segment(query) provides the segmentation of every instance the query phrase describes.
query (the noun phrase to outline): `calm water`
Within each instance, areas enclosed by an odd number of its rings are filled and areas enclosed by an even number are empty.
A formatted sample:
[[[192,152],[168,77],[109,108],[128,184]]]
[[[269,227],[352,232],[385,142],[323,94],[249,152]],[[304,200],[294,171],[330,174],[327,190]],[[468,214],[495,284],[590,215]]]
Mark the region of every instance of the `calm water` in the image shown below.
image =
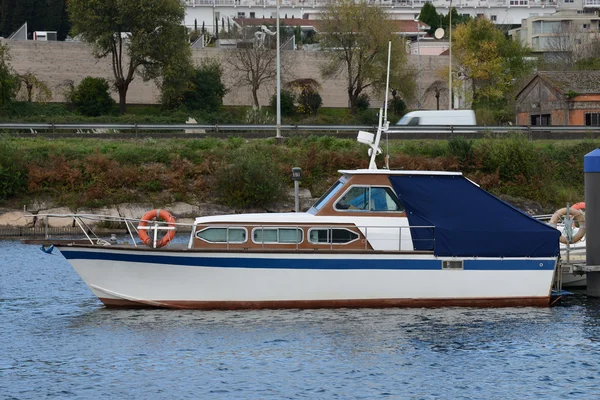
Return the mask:
[[[0,399],[82,398],[163,399],[272,399],[293,398],[322,399],[370,399],[383,397],[398,399],[483,399],[598,398],[600,391],[600,302],[578,297],[553,308],[471,309],[301,310],[225,312],[154,310],[105,310],[58,252],[52,255],[43,254],[38,247],[0,241]]]

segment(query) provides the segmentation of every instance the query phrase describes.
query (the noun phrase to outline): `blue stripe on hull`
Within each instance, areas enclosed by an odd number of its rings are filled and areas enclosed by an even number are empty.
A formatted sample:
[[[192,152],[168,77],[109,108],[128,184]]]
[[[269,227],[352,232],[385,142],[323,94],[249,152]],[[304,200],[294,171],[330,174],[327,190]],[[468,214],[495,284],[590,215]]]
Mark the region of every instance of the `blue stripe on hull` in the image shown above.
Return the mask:
[[[326,259],[304,258],[287,259],[275,258],[249,258],[201,257],[137,254],[127,254],[111,252],[91,252],[65,249],[60,251],[67,260],[97,260],[121,262],[132,262],[148,264],[165,264],[179,266],[204,267],[235,268],[291,269],[338,270],[441,270],[441,259],[399,259],[395,260],[383,259]],[[499,270],[554,270],[554,259],[539,260],[509,260],[505,259],[487,260],[475,260],[464,260],[464,270],[480,270],[484,271]]]

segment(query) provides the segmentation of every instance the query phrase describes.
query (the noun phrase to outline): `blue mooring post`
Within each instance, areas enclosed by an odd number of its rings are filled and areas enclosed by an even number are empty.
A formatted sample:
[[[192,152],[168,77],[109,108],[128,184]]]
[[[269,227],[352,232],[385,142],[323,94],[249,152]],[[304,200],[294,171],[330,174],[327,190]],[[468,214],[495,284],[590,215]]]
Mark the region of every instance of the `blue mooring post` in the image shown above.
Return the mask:
[[[585,217],[586,221],[586,260],[587,282],[587,296],[600,297],[600,149],[596,149],[584,156],[584,176],[586,213]]]

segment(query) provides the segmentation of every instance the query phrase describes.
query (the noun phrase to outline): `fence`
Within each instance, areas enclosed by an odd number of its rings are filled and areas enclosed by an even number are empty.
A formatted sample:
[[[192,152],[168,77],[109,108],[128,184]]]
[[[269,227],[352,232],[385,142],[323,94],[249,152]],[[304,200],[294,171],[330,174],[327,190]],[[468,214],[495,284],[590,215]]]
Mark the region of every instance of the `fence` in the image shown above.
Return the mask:
[[[276,125],[160,124],[66,124],[44,123],[0,123],[0,132],[19,137],[33,137],[38,136],[118,139],[139,137],[178,138],[226,137],[235,136],[249,138],[260,138],[273,137],[277,129]],[[576,139],[600,137],[600,127],[582,126],[391,126],[387,133],[390,139],[447,139],[453,136],[463,136],[469,138],[475,138],[493,135],[502,135],[519,132],[523,133],[532,139]],[[302,135],[330,135],[340,137],[355,138],[359,130],[376,131],[377,127],[368,125],[281,125],[281,130],[286,137]]]

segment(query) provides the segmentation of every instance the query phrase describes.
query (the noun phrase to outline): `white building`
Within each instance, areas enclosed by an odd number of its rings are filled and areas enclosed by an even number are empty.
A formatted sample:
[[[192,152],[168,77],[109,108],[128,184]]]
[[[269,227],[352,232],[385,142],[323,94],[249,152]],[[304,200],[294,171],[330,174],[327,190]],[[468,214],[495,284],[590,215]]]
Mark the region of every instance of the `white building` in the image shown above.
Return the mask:
[[[535,16],[550,15],[560,10],[577,10],[582,12],[588,9],[600,8],[600,0],[453,0],[452,4],[460,14],[469,15],[473,17],[483,16],[498,24],[505,24],[518,25],[524,19]],[[186,6],[185,25],[192,29],[196,23],[200,30],[203,23],[209,32],[214,32],[215,20],[227,22],[227,18],[274,18],[276,14],[276,0],[185,0]],[[317,15],[331,0],[280,0],[280,18],[301,19],[317,19]],[[415,19],[426,1],[422,0],[368,0],[371,4],[381,6],[392,15],[394,19],[411,20]],[[447,14],[450,4],[450,0],[433,0],[432,2],[438,13]]]

